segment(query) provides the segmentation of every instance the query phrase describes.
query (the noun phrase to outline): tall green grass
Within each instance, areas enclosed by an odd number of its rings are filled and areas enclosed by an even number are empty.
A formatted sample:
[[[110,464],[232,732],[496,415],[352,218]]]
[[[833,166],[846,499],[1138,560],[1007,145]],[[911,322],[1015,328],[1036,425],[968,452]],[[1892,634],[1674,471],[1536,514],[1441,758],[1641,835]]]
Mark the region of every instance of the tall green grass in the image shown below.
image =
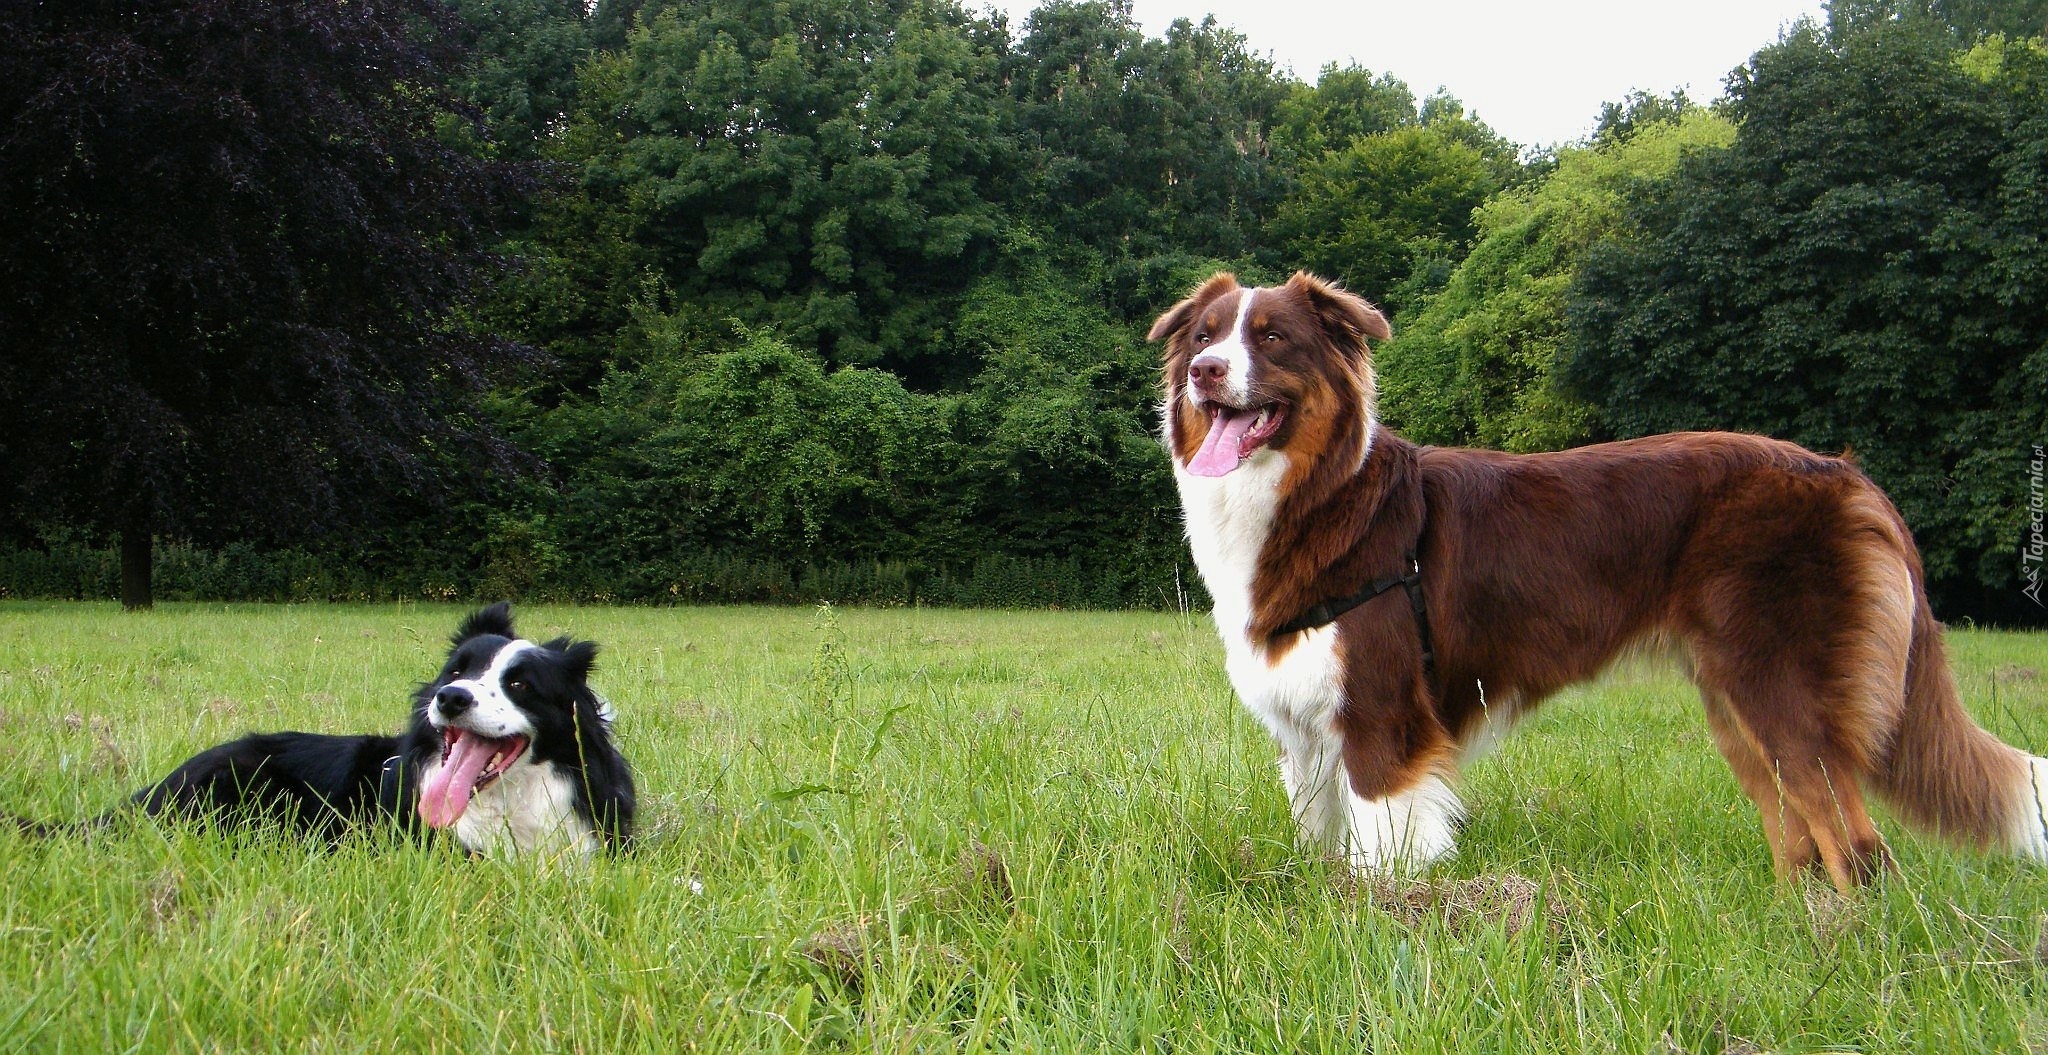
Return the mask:
[[[2048,870],[1954,851],[1887,824],[1901,873],[1859,895],[1775,884],[1757,819],[1713,749],[1689,686],[1659,668],[1632,666],[1553,702],[1465,778],[1472,819],[1456,859],[1415,883],[1359,883],[1296,850],[1268,739],[1230,695],[1213,632],[1203,616],[883,610],[528,608],[518,614],[528,636],[574,633],[605,645],[599,676],[644,793],[640,845],[624,858],[542,865],[467,859],[446,843],[373,833],[329,849],[281,835],[139,821],[87,838],[39,840],[0,830],[0,1051],[1109,1051],[1436,1052],[2026,1051],[2048,1049]],[[0,603],[0,809],[45,818],[95,814],[203,746],[255,729],[397,729],[410,687],[437,668],[457,607],[171,607],[131,616],[100,605]],[[2048,751],[2048,636],[1956,631],[1950,638],[1967,702],[1997,733]]]

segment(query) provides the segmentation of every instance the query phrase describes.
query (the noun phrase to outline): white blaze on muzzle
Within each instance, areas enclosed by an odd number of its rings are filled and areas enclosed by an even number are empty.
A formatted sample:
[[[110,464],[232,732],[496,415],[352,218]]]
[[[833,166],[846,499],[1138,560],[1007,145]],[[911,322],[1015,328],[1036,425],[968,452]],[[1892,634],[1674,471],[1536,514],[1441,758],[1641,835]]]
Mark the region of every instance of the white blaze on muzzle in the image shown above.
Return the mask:
[[[436,702],[430,709],[430,719],[436,726],[465,728],[487,736],[531,735],[535,731],[524,713],[511,701],[504,684],[509,670],[524,653],[540,648],[535,643],[521,639],[509,642],[494,655],[486,670],[476,677],[453,680],[436,694]],[[444,715],[438,701],[441,694],[451,690],[466,692],[473,702],[469,709],[452,717]]]
[[[1208,417],[1208,430],[1198,450],[1183,466],[1193,476],[1214,478],[1231,474],[1278,426],[1271,407],[1252,408],[1253,353],[1249,325],[1257,289],[1245,289],[1229,335],[1202,348],[1190,362],[1186,391],[1193,411]],[[1211,375],[1204,393],[1198,383],[1198,372]],[[1225,366],[1221,379],[1213,377],[1218,359]]]
[[[1250,376],[1252,369],[1252,346],[1247,332],[1253,300],[1259,290],[1248,288],[1243,291],[1238,312],[1229,333],[1196,350],[1190,362],[1190,374],[1185,380],[1188,399],[1195,407],[1207,409],[1209,401],[1198,391],[1193,373],[1193,361],[1208,356],[1221,357],[1226,367],[1222,390],[1216,401],[1233,406],[1244,406],[1250,402]]]
[[[536,729],[524,713],[510,698],[504,683],[511,667],[527,652],[540,647],[529,641],[515,640],[501,647],[479,677],[458,679],[438,689],[428,708],[429,723],[443,734],[442,758],[428,766],[420,789],[419,815],[430,827],[443,828],[454,824],[465,814],[472,798],[523,761],[529,761],[527,752]],[[461,701],[451,717],[445,705]]]

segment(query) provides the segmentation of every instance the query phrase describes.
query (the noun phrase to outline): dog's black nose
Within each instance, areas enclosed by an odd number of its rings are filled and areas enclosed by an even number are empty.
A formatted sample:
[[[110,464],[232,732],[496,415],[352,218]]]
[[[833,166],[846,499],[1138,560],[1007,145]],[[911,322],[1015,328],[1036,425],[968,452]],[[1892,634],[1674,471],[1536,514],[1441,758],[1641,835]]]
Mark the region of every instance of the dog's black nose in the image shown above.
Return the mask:
[[[434,705],[444,717],[453,718],[471,709],[475,703],[474,698],[467,689],[451,686],[440,689],[434,697]]]

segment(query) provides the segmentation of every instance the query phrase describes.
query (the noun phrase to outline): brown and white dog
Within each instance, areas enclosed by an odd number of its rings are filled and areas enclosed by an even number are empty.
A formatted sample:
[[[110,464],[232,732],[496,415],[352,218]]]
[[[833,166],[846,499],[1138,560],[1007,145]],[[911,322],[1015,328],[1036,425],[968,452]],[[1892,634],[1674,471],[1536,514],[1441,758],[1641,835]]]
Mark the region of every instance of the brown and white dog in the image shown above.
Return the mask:
[[[1781,876],[1819,864],[1839,887],[1870,879],[1888,860],[1861,793],[1874,790],[1907,819],[1966,843],[2048,860],[2048,761],[2007,746],[1975,725],[1959,704],[1909,531],[1887,497],[1850,462],[1754,435],[1681,433],[1532,456],[1416,446],[1377,425],[1369,341],[1391,336],[1385,318],[1366,301],[1302,272],[1281,287],[1246,288],[1220,273],[1156,321],[1149,338],[1166,341],[1164,425],[1194,557],[1212,597],[1232,686],[1280,743],[1283,779],[1304,844],[1334,848],[1361,870],[1421,864],[1451,854],[1461,807],[1450,782],[1464,757],[1558,688],[1593,677],[1629,646],[1656,641],[1674,646],[1699,688],[1716,743],[1758,808]],[[1385,590],[1319,626],[1322,616],[1375,586]]]

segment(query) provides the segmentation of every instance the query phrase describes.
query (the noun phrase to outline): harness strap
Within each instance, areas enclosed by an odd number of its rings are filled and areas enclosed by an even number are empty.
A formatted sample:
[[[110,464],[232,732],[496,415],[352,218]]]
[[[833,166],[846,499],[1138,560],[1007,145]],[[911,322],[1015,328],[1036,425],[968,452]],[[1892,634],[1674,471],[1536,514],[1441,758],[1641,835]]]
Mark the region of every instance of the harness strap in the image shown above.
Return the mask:
[[[1421,645],[1422,661],[1425,678],[1434,682],[1434,661],[1432,639],[1425,603],[1420,566],[1415,550],[1411,548],[1405,556],[1410,569],[1405,574],[1375,579],[1357,592],[1347,596],[1319,602],[1311,606],[1300,615],[1277,628],[1276,633],[1293,633],[1328,625],[1346,613],[1397,586],[1404,587],[1410,601]]]

